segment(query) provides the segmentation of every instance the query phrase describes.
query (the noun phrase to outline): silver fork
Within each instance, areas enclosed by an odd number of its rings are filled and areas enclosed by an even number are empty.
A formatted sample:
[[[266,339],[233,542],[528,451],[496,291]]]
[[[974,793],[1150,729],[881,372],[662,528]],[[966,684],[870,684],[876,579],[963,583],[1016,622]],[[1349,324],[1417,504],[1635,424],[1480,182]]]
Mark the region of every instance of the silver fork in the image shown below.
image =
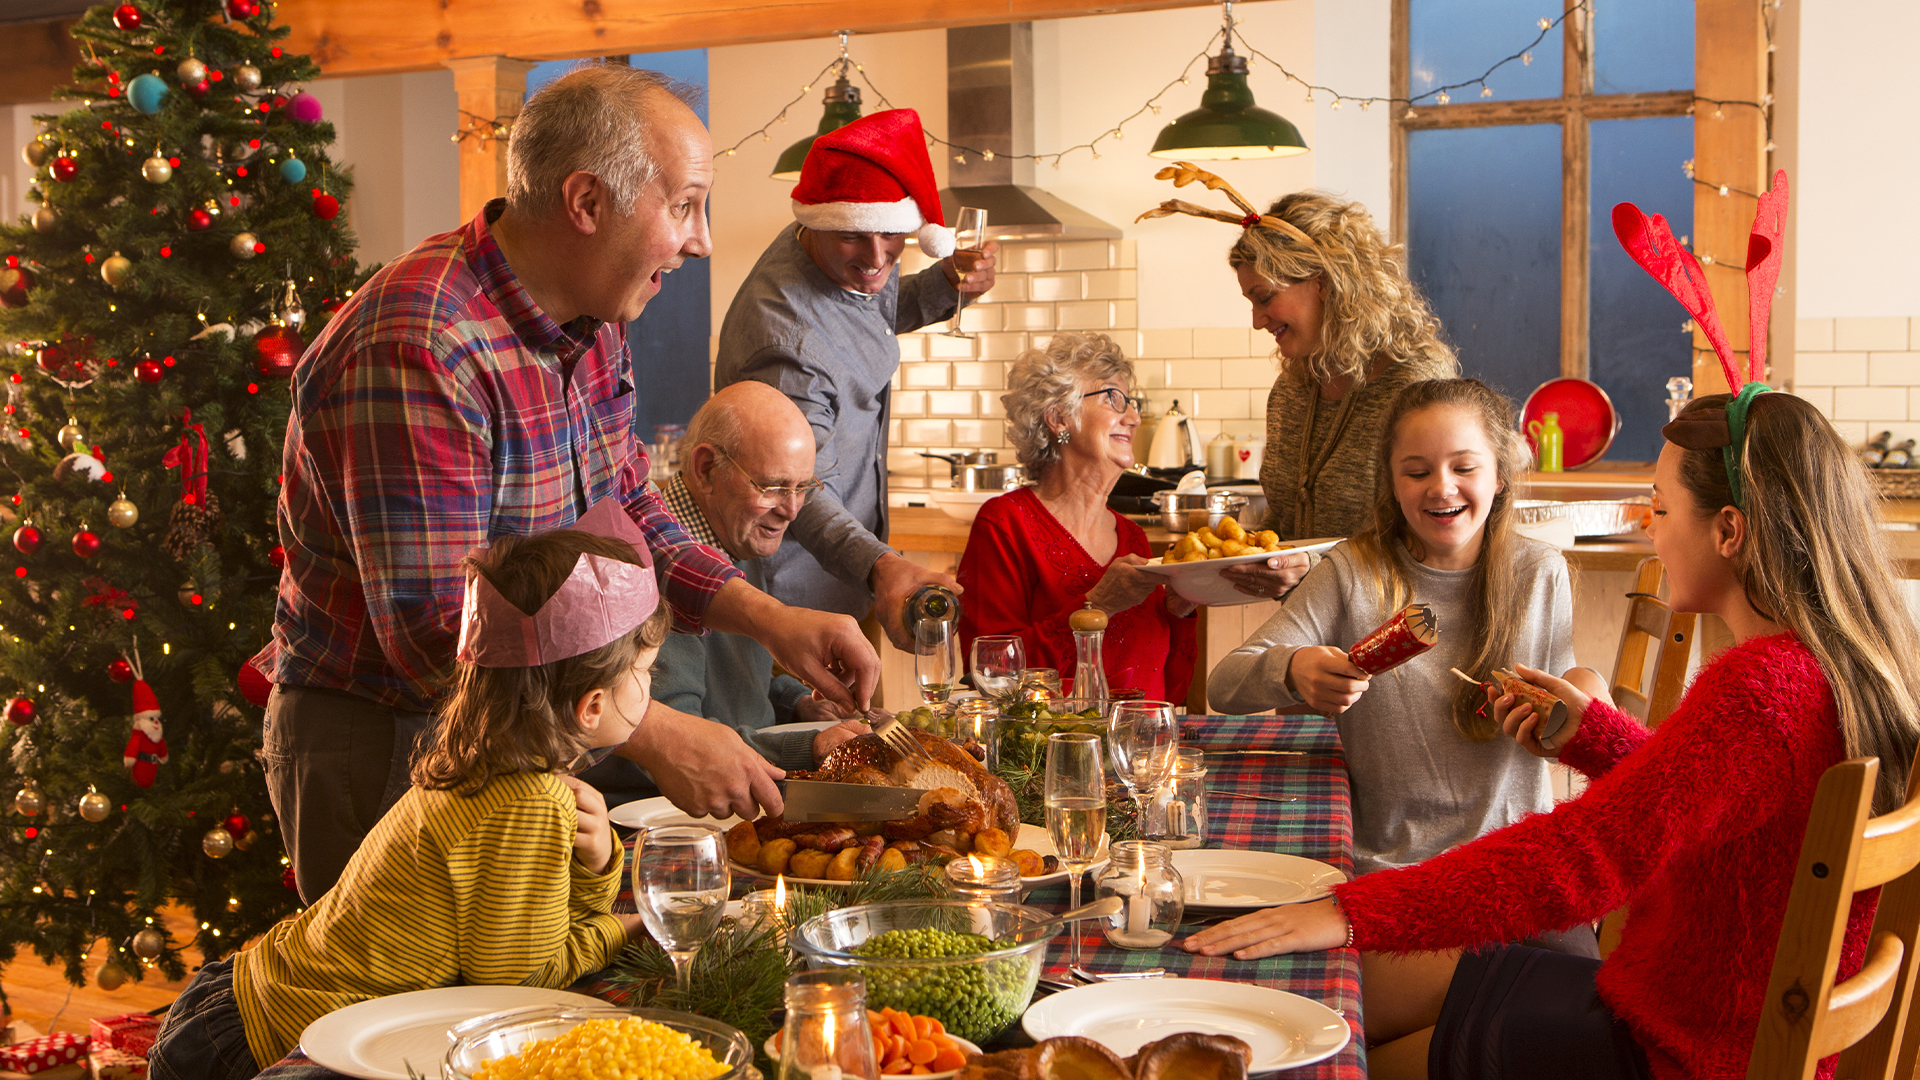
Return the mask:
[[[876,726],[873,733],[910,764],[916,773],[932,765],[932,757],[911,730],[894,718],[889,718]]]

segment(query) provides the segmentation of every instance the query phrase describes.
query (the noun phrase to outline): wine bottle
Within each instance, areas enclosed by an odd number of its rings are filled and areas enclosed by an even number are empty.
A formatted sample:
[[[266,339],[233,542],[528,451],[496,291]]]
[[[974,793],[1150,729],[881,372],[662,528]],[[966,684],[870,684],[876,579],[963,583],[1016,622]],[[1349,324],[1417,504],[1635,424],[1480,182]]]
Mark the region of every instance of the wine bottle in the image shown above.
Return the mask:
[[[1889,449],[1883,457],[1880,467],[1885,468],[1906,468],[1913,467],[1913,450],[1916,445],[1916,439],[1908,439],[1900,444]]]

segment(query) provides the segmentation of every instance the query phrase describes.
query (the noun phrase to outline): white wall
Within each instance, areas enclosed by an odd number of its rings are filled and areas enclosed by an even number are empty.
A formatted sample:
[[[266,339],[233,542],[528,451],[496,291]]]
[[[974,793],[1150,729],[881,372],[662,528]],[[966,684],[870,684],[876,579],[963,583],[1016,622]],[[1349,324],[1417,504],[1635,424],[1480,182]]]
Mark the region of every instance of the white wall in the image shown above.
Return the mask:
[[[385,262],[410,249],[423,237],[462,225],[459,209],[458,147],[449,138],[457,127],[458,113],[451,71],[442,71],[320,80],[308,88],[321,100],[325,116],[336,128],[337,140],[329,155],[336,164],[351,170],[355,185],[346,213],[358,241],[357,257],[362,264]]]

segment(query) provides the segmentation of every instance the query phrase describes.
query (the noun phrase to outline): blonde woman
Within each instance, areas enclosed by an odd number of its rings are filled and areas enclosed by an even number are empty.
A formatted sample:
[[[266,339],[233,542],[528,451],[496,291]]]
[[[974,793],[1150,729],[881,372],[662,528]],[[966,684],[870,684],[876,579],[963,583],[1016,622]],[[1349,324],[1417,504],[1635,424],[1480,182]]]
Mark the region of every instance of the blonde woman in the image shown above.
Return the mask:
[[[1224,221],[1243,228],[1227,258],[1252,309],[1252,326],[1273,335],[1281,367],[1267,402],[1267,448],[1259,479],[1270,504],[1266,527],[1289,539],[1351,535],[1369,525],[1376,480],[1375,451],[1381,441],[1389,408],[1400,391],[1416,381],[1457,376],[1458,366],[1424,297],[1406,275],[1403,247],[1387,243],[1364,206],[1310,191],[1286,195],[1261,215],[1219,178],[1182,162],[1157,174],[1180,185],[1196,181],[1226,192],[1243,213],[1213,211],[1172,199],[1142,217],[1181,213]],[[1283,596],[1306,574],[1308,558],[1295,554],[1222,571],[1243,592],[1268,599]]]

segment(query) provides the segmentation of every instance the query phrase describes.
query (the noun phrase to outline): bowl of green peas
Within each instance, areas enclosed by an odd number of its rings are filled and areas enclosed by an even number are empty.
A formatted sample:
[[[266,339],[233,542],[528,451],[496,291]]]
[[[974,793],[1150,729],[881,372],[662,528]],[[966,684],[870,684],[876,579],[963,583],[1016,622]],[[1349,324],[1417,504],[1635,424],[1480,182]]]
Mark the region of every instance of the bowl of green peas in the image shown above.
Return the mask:
[[[980,1044],[991,1040],[1018,1021],[1028,1006],[1042,969],[1046,948],[1060,930],[1034,931],[1052,917],[1047,911],[1023,905],[985,901],[920,899],[872,903],[834,909],[807,921],[789,936],[790,946],[814,968],[836,966],[860,969],[866,981],[868,1008],[891,1007],[909,1013],[936,1017],[952,1035]]]

